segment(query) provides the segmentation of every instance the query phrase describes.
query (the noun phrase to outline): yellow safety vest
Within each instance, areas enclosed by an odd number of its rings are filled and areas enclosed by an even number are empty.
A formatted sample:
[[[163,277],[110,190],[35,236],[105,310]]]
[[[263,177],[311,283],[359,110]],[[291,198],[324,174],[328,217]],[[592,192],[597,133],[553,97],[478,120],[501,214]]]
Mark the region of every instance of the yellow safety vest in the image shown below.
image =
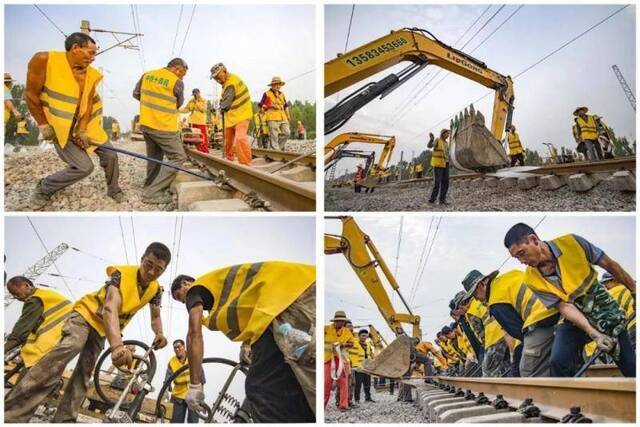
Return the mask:
[[[47,63],[45,82],[40,98],[44,113],[48,122],[53,128],[60,147],[65,148],[71,132],[75,117],[81,118],[90,109],[91,117],[87,127],[88,136],[93,143],[102,144],[107,141],[108,137],[102,126],[102,102],[96,92],[93,99],[89,99],[89,95],[102,79],[102,74],[96,69],[91,66],[87,67],[84,87],[80,98],[80,89],[73,75],[72,70],[66,57],[66,52],[49,51]],[[90,153],[95,150],[96,146],[91,146],[85,150]]]
[[[511,305],[518,313],[523,321],[523,329],[542,320],[552,316],[558,312],[556,308],[547,308],[523,282],[525,275],[524,271],[516,270],[511,270],[494,278],[490,285],[490,290],[488,304],[490,308],[492,305],[502,303]]]
[[[212,122],[214,126],[221,130],[222,126],[221,118],[219,114],[215,112],[213,113],[212,114]]]
[[[519,136],[517,132],[510,132],[508,133],[509,155],[511,156],[519,154],[524,152]]]
[[[462,350],[464,354],[464,358],[467,359],[469,355],[474,355],[475,353],[468,338],[463,330],[458,325],[457,329],[460,334],[457,339],[458,347]]]
[[[269,130],[267,121],[265,120],[265,116],[263,113],[262,115],[258,112],[254,114],[254,124],[255,128],[260,135],[269,135]]]
[[[267,121],[288,121],[288,119],[285,110],[286,104],[286,100],[283,92],[281,90],[277,96],[271,88],[270,90],[266,91],[264,95],[271,100],[271,107],[265,111],[265,116]]]
[[[363,362],[365,359],[365,349],[363,349],[361,344],[359,340],[355,340],[353,347],[349,347],[349,357],[351,364],[352,368],[357,368],[361,367]],[[369,359],[373,356],[371,344],[367,341],[365,341],[366,353]]]
[[[487,309],[480,301],[473,297],[470,304],[465,314],[468,324],[476,339],[483,345],[484,340],[483,335],[479,335],[479,331],[475,331],[474,326],[476,323],[471,321],[471,317],[475,317],[481,320],[482,324],[483,324],[489,316],[489,313]]]
[[[64,322],[71,313],[72,309],[72,302],[61,294],[55,291],[38,288],[29,298],[37,298],[41,300],[43,305],[43,313],[41,317],[42,321],[39,324],[36,329],[30,332],[25,343],[22,347],[20,353],[26,367],[28,368],[34,365],[58,343],[62,336],[62,330]]]
[[[120,329],[122,331],[139,309],[146,305],[157,293],[160,286],[157,281],[151,282],[140,298],[137,287],[137,266],[109,266],[106,270],[108,277],[118,271],[121,273],[121,280],[119,289],[121,297],[121,305],[119,313],[118,312]],[[73,309],[79,313],[99,334],[102,338],[106,335],[104,326],[103,313],[108,285],[104,284],[99,290],[85,295],[75,303]]]
[[[415,165],[415,171],[416,173],[421,172],[423,171],[423,167],[422,163],[419,163]]]
[[[196,101],[194,97],[188,102],[187,106],[190,112],[189,119],[189,124],[198,124],[202,125],[206,124],[206,104],[207,104],[206,100],[201,98],[199,101]],[[199,104],[204,111],[199,111],[197,107]]]
[[[29,132],[26,127],[28,125],[27,124],[26,120],[22,120],[18,122],[17,121],[17,125],[16,134],[23,135],[27,135],[30,133]]]
[[[504,330],[502,329],[500,325],[493,316],[489,316],[485,322],[485,339],[484,346],[485,350],[491,347],[497,343],[504,338],[505,334]]]
[[[173,380],[173,388],[171,393],[172,397],[178,398],[184,400],[187,394],[188,390],[188,385],[190,380],[190,376],[189,369],[186,369],[178,376]],[[177,356],[174,355],[169,361],[169,368],[173,374],[174,373],[183,366],[188,364],[188,360],[186,357],[184,363],[180,362]]]
[[[595,120],[593,116],[587,115],[585,120],[578,116],[576,121],[580,131],[580,136],[579,134],[580,139],[585,140],[597,140],[598,134]]]
[[[451,344],[449,344],[448,340],[447,342],[441,341],[439,345],[444,351],[446,355],[447,361],[449,362],[449,366],[454,364],[461,359],[460,358],[460,357]]]
[[[179,115],[177,107],[177,100],[174,94],[174,87],[178,80],[178,76],[166,68],[162,68],[146,72],[142,77],[140,104],[140,124],[156,130],[172,132],[176,132],[179,130],[178,125]]]
[[[422,341],[416,345],[416,351],[420,352],[426,355],[426,354],[431,353],[435,358],[434,362],[439,362],[441,366],[446,366],[447,363],[446,360],[440,352],[436,349],[434,345],[429,342]]]
[[[115,122],[112,122],[111,127],[112,132],[119,132],[120,130],[119,124]]]
[[[430,166],[435,167],[446,168],[446,145],[445,141],[440,138],[436,138],[435,142],[435,146],[432,151]]]
[[[587,293],[598,279],[597,273],[587,259],[584,251],[576,239],[571,235],[565,235],[549,241],[549,244],[554,245],[559,249],[560,255],[557,259],[561,282],[561,288],[556,287],[555,285],[545,279],[537,269],[532,267],[527,267],[524,278],[524,282],[534,293],[538,292],[542,292],[554,295],[564,302],[572,302],[579,297]]]
[[[324,326],[324,361],[325,363],[331,360],[334,354],[333,351],[334,345],[337,343],[341,345],[346,343],[351,342],[355,344],[355,339],[353,335],[350,330],[345,327],[343,327],[338,330],[336,330],[333,324]]]
[[[239,123],[252,118],[253,112],[251,100],[248,88],[240,78],[234,74],[229,74],[227,79],[223,86],[222,90],[223,94],[227,87],[233,86],[235,93],[235,98],[229,110],[225,113],[224,120],[224,124],[226,128],[233,127]]]
[[[6,124],[10,118],[11,117],[11,113],[9,109],[5,106],[4,109],[4,123]],[[6,90],[10,90],[5,86],[4,89]]]
[[[607,290],[613,298],[617,301],[619,305],[625,313],[628,321],[627,329],[631,329],[635,327],[636,323],[635,313],[635,302],[633,296],[626,286],[622,284],[618,284],[610,289]]]
[[[276,317],[290,306],[298,297],[315,283],[316,270],[313,265],[275,261],[241,264],[214,270],[196,279],[192,287],[205,287],[213,296],[213,307],[202,320],[202,324],[211,330],[223,332],[232,341],[255,343],[262,335]]]

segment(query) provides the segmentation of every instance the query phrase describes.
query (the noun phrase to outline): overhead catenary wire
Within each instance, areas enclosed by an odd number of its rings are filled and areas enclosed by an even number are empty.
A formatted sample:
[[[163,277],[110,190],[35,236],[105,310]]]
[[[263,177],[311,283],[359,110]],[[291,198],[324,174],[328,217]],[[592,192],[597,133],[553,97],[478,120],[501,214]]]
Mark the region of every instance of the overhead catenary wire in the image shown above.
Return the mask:
[[[32,5],[51,23],[65,38],[69,36],[51,19],[38,5],[34,4]]]
[[[349,22],[347,34],[345,43],[344,52],[346,53],[347,50],[352,26],[353,19],[355,8],[355,4],[352,4],[352,5]]]
[[[106,259],[96,255],[77,248],[72,246],[69,246],[69,250],[70,249],[74,251],[99,260],[108,263],[110,263],[110,261],[106,260]]]
[[[143,47],[142,43],[142,39],[139,35],[137,38],[139,47],[138,51],[138,55],[142,72],[144,72],[145,66]],[[139,26],[138,20],[136,18],[136,9],[133,4],[130,7],[132,19],[134,27],[134,33],[140,34],[141,32]]]
[[[178,37],[180,26],[181,21],[183,13],[184,5],[180,5],[180,10],[177,23],[174,37],[172,45],[171,56],[173,57],[174,55],[176,42]]]
[[[40,243],[45,250],[45,254],[48,254],[50,252],[45,243],[34,224],[29,216],[26,216],[27,219]],[[75,296],[71,288],[66,281],[64,277],[61,277],[62,281],[69,292],[72,298],[75,299]],[[54,261],[53,265],[57,273],[61,276],[63,275]]]
[[[409,294],[409,303],[411,306],[412,302],[414,293],[414,288],[416,287],[417,279],[422,262],[425,254],[431,231],[434,220],[435,217],[432,216],[428,227],[427,232],[421,254],[419,258],[418,267],[415,274]]]
[[[430,255],[439,230],[439,228],[443,218],[444,217],[440,216],[434,233],[431,242],[431,244],[429,248],[421,271],[418,280],[416,287],[416,292],[417,294],[417,289],[422,279],[425,270],[427,265],[430,258]],[[415,292],[414,294],[414,299],[415,297]]]
[[[535,67],[539,65],[554,55],[604,23],[628,7],[630,5],[624,5],[605,17],[574,37],[530,65],[515,75],[512,80],[515,80]],[[411,139],[415,139],[423,135],[454,118],[460,111],[470,104],[474,104],[482,100],[492,94],[494,91],[490,91],[473,101],[465,103],[462,107],[457,109],[456,112],[434,124],[422,131],[414,135]]]
[[[179,57],[181,54],[188,36],[190,31],[191,25],[195,12],[196,6],[198,6],[194,3],[189,21],[184,38],[183,39],[178,55]]]
[[[124,253],[125,253],[125,257],[127,264],[128,266],[129,264],[129,259],[127,250],[126,246],[126,242],[124,234],[124,231],[121,218],[122,217],[118,216],[119,227],[120,229],[123,247]]]

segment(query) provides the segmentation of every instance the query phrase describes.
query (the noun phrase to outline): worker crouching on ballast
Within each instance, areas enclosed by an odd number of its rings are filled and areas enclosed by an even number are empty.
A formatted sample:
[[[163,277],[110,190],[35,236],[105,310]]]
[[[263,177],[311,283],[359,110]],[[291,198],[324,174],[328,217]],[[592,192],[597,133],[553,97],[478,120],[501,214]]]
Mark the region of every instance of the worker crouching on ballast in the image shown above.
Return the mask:
[[[260,423],[287,422],[315,422],[315,347],[314,343],[315,309],[315,266],[288,262],[266,261],[230,266],[214,270],[196,279],[187,275],[179,275],[173,281],[171,287],[172,297],[185,304],[189,313],[189,328],[187,340],[187,355],[190,366],[190,380],[185,400],[190,408],[201,412],[206,399],[200,377],[204,350],[202,327],[221,332],[233,341],[251,345],[251,359],[245,385],[246,396],[249,401],[253,420]]]

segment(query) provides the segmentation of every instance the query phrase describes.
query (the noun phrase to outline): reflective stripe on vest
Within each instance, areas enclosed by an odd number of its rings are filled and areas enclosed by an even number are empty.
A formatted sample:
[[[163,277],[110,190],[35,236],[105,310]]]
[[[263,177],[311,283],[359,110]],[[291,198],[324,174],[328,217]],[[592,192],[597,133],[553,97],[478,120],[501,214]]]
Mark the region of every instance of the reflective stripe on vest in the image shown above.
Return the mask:
[[[437,138],[435,142],[435,146],[432,152],[431,157],[431,161],[430,163],[432,167],[436,167],[445,168],[446,166],[446,143],[441,138]]]
[[[192,286],[201,286],[207,289],[213,297],[213,306],[202,322],[208,329],[221,331],[232,341],[249,342],[253,344],[269,326],[275,317],[285,310],[305,291],[315,283],[315,267],[310,265],[275,261],[268,261],[259,263],[237,265],[214,270],[197,279]]]
[[[140,124],[156,130],[172,132],[178,132],[178,117],[177,100],[174,94],[175,85],[179,78],[171,71],[165,68],[162,68],[146,72],[142,77],[140,103]]]
[[[138,293],[137,282],[138,266],[111,266],[107,268],[107,274],[109,277],[117,271],[121,272],[121,280],[119,289],[122,300],[120,310],[118,314],[120,330],[122,331],[137,312],[149,302],[157,293],[160,286],[157,281],[151,282],[146,289],[141,298]],[[97,291],[85,295],[79,300],[75,304],[73,308],[96,330],[101,337],[105,337],[104,321],[103,317],[104,307],[108,285],[104,285]]]
[[[558,269],[560,273],[561,284],[560,288],[545,279],[537,269],[532,267],[527,267],[525,275],[524,282],[532,291],[552,294],[565,302],[572,302],[579,297],[587,293],[598,279],[597,273],[587,259],[583,249],[575,238],[571,235],[565,235],[548,242],[548,243],[558,250],[559,256],[557,257]]]
[[[580,132],[580,139],[587,140],[597,140],[598,134],[594,117],[590,115],[587,115],[587,121],[583,120],[581,117],[577,116],[577,124],[579,128]]]
[[[181,399],[185,399],[188,391],[188,387],[190,376],[189,369],[186,369],[178,376],[172,381],[174,386],[171,393],[173,397]],[[169,361],[169,368],[172,373],[174,373],[179,369],[188,363],[188,359],[186,357],[184,363],[181,363],[177,356],[173,356]]]
[[[229,74],[227,80],[223,86],[222,91],[224,94],[225,89],[230,86],[234,86],[235,97],[230,109],[225,114],[225,119],[224,121],[225,127],[233,127],[239,123],[252,118],[253,112],[249,90],[242,80],[234,74]]]
[[[64,321],[68,318],[72,311],[72,303],[67,298],[55,291],[37,288],[29,298],[39,298],[43,305],[42,320],[35,330],[30,332],[24,345],[22,346],[20,354],[27,368],[33,366],[59,342],[61,338]]]
[[[631,329],[636,325],[635,316],[635,306],[633,297],[630,291],[623,284],[619,284],[607,290],[616,301],[625,313],[626,318],[628,322],[627,329]]]
[[[267,109],[265,113],[265,117],[267,121],[287,121],[286,111],[285,113],[286,100],[283,92],[281,90],[277,96],[271,88],[270,90],[266,91],[264,95],[271,100],[271,108]]]
[[[524,151],[520,141],[519,136],[516,132],[509,132],[508,134],[509,152],[510,155],[516,155],[521,153]]]
[[[102,77],[101,73],[91,66],[87,67],[84,87],[82,91],[82,97],[80,97],[80,90],[66,56],[66,52],[49,51],[48,55],[44,87],[40,95],[40,99],[43,110],[48,122],[54,129],[57,141],[62,148],[66,147],[75,115],[82,118],[90,109],[94,114],[95,98],[89,100],[89,94],[95,90]],[[99,120],[100,126],[91,125],[94,117],[90,120],[87,130],[90,140],[99,144],[106,142],[107,136],[101,126],[101,108],[100,106]],[[86,151],[93,151],[97,147],[91,147]]]

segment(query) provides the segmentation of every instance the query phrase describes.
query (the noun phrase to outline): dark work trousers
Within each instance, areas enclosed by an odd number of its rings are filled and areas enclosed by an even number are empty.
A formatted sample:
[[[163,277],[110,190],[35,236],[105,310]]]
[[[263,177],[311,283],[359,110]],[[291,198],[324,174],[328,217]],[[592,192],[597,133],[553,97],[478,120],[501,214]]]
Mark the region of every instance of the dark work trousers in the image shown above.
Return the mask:
[[[511,155],[510,158],[511,158],[511,162],[510,166],[512,167],[519,163],[520,166],[525,166],[524,157],[523,153],[518,153],[520,154]]]
[[[246,396],[251,404],[253,420],[257,423],[304,423],[315,422],[315,416],[308,403],[301,386],[289,365],[285,361],[285,357],[275,342],[272,331],[269,327],[251,347],[251,365],[245,383]]]
[[[522,356],[522,353],[524,346],[521,342],[513,351],[511,365],[509,373],[509,377],[520,377],[520,369],[519,367]]]
[[[356,402],[360,402],[360,392],[361,386],[364,390],[365,400],[370,402],[371,398],[371,379],[370,375],[360,372],[355,371],[355,383],[354,398]]]
[[[573,377],[579,368],[580,356],[584,345],[591,341],[588,335],[583,331],[569,322],[557,325],[551,353],[550,372],[550,377]],[[623,331],[618,337],[618,343],[620,354],[619,360],[614,361],[622,373],[626,377],[635,377],[636,371],[635,352],[633,348],[627,331]]]
[[[185,423],[185,415],[187,418],[187,423],[198,423],[199,419],[195,411],[191,411],[188,407],[186,401],[182,399],[172,397],[171,401],[173,405],[173,410],[172,414],[171,423]]]
[[[395,394],[394,393],[395,384],[395,380],[393,379],[389,379],[389,390],[391,395]]]
[[[446,201],[446,197],[449,185],[449,166],[448,162],[446,168],[435,167],[433,168],[434,174],[434,184],[430,199],[429,198],[430,202],[435,202],[439,195],[440,202]]]

